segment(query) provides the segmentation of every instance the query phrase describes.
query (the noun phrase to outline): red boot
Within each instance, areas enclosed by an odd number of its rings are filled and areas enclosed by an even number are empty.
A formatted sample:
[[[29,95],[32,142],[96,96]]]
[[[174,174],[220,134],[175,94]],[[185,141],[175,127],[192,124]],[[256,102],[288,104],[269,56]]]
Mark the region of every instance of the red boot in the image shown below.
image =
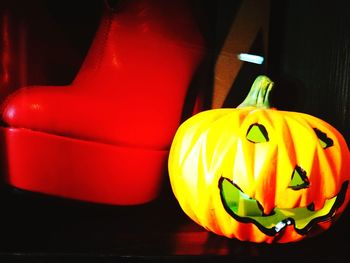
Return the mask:
[[[59,196],[93,202],[124,205],[139,204],[147,202],[157,197],[166,166],[167,157],[172,138],[179,124],[185,97],[192,77],[204,54],[203,40],[184,1],[144,0],[121,1],[115,12],[106,10],[89,52],[80,70],[72,84],[67,86],[45,87],[33,86],[23,88],[8,98],[2,107],[2,118],[9,127],[1,128],[1,132],[4,137],[7,162],[7,183],[18,188]]]

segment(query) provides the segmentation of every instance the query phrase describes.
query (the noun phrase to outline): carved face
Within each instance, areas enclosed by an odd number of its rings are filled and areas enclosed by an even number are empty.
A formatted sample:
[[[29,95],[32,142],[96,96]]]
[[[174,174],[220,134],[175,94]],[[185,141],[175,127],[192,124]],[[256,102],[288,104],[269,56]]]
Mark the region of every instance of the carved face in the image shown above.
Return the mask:
[[[295,231],[301,235],[306,235],[312,228],[316,224],[330,221],[336,212],[342,205],[344,201],[348,185],[348,181],[343,182],[337,195],[331,198],[324,200],[320,197],[322,201],[322,207],[320,203],[315,209],[315,201],[310,199],[308,205],[294,208],[274,207],[266,210],[259,201],[245,194],[239,186],[228,178],[221,177],[219,181],[219,186],[221,198],[226,211],[236,220],[243,223],[251,223],[256,225],[260,231],[269,236],[273,236],[280,235],[286,227],[293,226]],[[296,164],[295,168],[290,175],[290,180],[286,190],[299,191],[305,190],[308,195],[309,188],[314,186],[310,184],[309,176],[303,168]],[[270,139],[267,131],[264,125],[256,123],[251,125],[247,131],[246,138],[250,143],[258,144],[263,143],[267,144]],[[313,128],[318,140],[317,148],[322,147],[326,152],[328,148],[335,146],[333,140],[317,128]],[[310,142],[307,147],[310,147]]]
[[[220,109],[203,112],[191,118],[181,125],[174,139],[169,158],[169,172],[172,189],[182,208],[194,221],[217,234],[255,242],[289,242],[296,241],[328,229],[335,220],[343,211],[349,200],[350,160],[349,150],[343,137],[338,131],[324,121],[306,114],[253,107],[246,107],[237,109]]]
[[[326,200],[323,207],[316,211],[312,203],[308,207],[286,208],[280,208],[276,207],[269,215],[265,215],[260,203],[256,200],[245,195],[240,189],[227,179],[223,178],[220,182],[220,187],[223,205],[228,213],[236,220],[243,223],[250,223],[255,224],[265,235],[274,236],[280,235],[284,231],[286,227],[293,225],[296,232],[301,235],[307,235],[308,233],[316,224],[331,221],[333,216],[343,203],[348,185],[348,182],[343,183],[342,187],[338,195],[330,199]]]

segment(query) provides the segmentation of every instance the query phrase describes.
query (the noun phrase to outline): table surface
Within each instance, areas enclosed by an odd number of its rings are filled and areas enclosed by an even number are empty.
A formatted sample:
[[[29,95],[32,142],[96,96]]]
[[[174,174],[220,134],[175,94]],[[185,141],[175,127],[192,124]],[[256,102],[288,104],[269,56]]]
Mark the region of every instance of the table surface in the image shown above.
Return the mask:
[[[0,241],[0,261],[6,259],[21,262],[33,259],[37,262],[75,262],[82,259],[86,262],[194,262],[219,262],[242,262],[266,259],[271,262],[348,262],[347,258],[350,247],[350,214],[348,208],[341,218],[335,223],[331,229],[319,236],[298,243],[269,245],[244,242],[219,236],[208,232],[189,219],[181,210],[172,194],[164,193],[156,200],[146,205],[124,207],[93,204],[68,200],[31,193],[16,189],[6,187],[0,191],[1,222]]]

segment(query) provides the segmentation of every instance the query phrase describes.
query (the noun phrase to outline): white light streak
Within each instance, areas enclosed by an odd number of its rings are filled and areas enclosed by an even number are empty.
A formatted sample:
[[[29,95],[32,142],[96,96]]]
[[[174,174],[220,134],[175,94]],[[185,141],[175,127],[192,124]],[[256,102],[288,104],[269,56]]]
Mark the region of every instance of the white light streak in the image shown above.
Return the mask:
[[[257,55],[250,54],[246,53],[239,53],[241,54],[237,54],[239,55],[237,56],[239,60],[252,63],[257,64],[262,64],[264,60],[264,57]]]

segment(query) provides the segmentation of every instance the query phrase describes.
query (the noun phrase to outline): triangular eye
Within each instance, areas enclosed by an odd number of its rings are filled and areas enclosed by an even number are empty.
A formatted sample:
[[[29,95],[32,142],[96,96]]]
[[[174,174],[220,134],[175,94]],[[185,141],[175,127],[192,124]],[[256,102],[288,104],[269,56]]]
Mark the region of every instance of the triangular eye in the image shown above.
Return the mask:
[[[256,123],[256,124],[251,125],[249,129],[248,130],[246,137],[250,142],[256,143],[260,143],[269,141],[269,139],[268,134],[266,129],[263,125],[259,124]]]
[[[308,179],[306,175],[306,171],[305,171],[300,167],[298,166],[297,165],[292,174],[291,180],[288,187],[293,189],[294,190],[299,190],[304,188],[308,188],[310,184]]]
[[[314,128],[314,130],[317,136],[322,147],[323,148],[325,149],[329,147],[333,146],[333,143],[334,144],[332,139],[328,137],[326,133],[323,132],[316,128]]]

